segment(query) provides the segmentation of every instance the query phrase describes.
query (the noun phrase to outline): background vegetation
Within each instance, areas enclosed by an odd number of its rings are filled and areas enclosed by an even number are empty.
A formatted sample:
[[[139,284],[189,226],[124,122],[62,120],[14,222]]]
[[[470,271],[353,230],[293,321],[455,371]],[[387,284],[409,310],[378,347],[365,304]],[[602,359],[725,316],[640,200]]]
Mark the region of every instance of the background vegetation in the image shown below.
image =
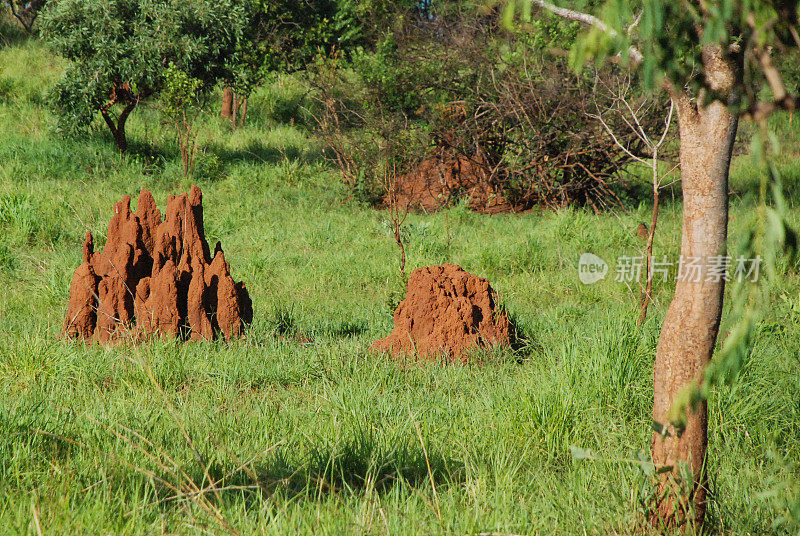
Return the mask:
[[[388,215],[358,202],[323,155],[324,147],[305,125],[301,103],[307,88],[301,76],[275,75],[252,93],[247,125],[232,131],[212,108],[197,119],[198,153],[194,178],[186,178],[174,134],[156,108],[142,107],[127,125],[132,150],[122,159],[98,122],[84,138],[62,138],[48,98],[66,66],[39,42],[9,35],[0,55],[0,283],[5,289],[0,305],[0,531],[11,534],[193,533],[338,534],[599,534],[635,532],[650,482],[632,460],[649,445],[652,396],[652,357],[672,286],[656,282],[652,314],[641,328],[636,326],[638,289],[608,279],[590,287],[579,284],[577,256],[589,250],[612,262],[621,254],[639,254],[636,224],[648,220],[649,206],[633,193],[615,208],[597,215],[581,206],[488,217],[474,214],[461,204],[435,214],[410,214],[405,227],[409,268],[452,261],[491,280],[528,341],[521,353],[486,353],[475,366],[406,366],[369,353],[368,343],[391,330],[391,313],[402,292]],[[257,317],[245,342],[179,345],[158,341],[107,348],[58,341],[71,273],[80,261],[82,233],[92,229],[100,248],[113,201],[146,187],[160,203],[194,183],[204,189],[208,239],[224,242],[234,275],[250,288]],[[800,478],[800,279],[790,268],[756,337],[752,358],[735,386],[713,391],[710,411],[711,529],[726,534],[790,534],[798,531],[797,490],[790,486]],[[731,217],[733,246],[751,224],[758,167],[741,144],[732,171]],[[797,119],[774,117],[784,150],[780,165],[794,226],[800,222]],[[678,258],[680,221],[678,192],[665,194],[655,254]],[[572,445],[593,450],[601,461],[575,461],[569,454]]]

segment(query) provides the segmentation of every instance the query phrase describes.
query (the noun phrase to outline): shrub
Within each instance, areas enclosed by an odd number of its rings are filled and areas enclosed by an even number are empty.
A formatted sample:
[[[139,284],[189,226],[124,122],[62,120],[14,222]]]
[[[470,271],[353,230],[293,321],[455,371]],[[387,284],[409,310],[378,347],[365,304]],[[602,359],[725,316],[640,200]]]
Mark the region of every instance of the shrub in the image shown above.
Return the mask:
[[[598,211],[618,201],[613,187],[632,158],[618,149],[594,115],[618,105],[620,94],[642,107],[642,128],[652,132],[661,125],[662,111],[658,103],[630,94],[628,74],[610,66],[592,76],[573,74],[559,48],[574,37],[575,27],[558,22],[538,22],[534,30],[523,35],[512,34],[498,27],[495,16],[447,5],[432,17],[405,17],[403,26],[385,36],[372,51],[361,50],[350,59],[334,58],[319,62],[309,71],[316,104],[316,126],[330,159],[336,164],[349,188],[373,191],[363,183],[379,184],[387,165],[404,175],[415,170],[423,160],[469,162],[489,188],[508,200],[508,205],[523,209],[538,204],[561,206],[570,204],[587,205]],[[617,132],[626,132],[623,142],[636,153],[644,148],[633,131],[621,125],[609,125]],[[595,91],[598,80],[615,91]]]

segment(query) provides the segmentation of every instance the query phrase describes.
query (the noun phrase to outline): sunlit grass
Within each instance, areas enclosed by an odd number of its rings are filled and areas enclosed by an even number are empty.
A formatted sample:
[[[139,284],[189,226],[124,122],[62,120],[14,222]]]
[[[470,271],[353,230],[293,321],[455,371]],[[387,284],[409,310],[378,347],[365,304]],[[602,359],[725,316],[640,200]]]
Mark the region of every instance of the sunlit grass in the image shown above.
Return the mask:
[[[153,110],[137,110],[131,121],[132,154],[122,160],[101,128],[82,139],[60,139],[39,97],[56,75],[39,45],[24,44],[1,51],[0,88],[16,83],[25,98],[3,98],[0,108],[0,412],[0,533],[32,534],[37,517],[45,534],[229,533],[229,526],[241,534],[611,534],[636,530],[638,490],[646,481],[636,466],[617,462],[649,448],[652,362],[660,323],[671,295],[671,286],[658,283],[650,319],[637,329],[637,288],[613,281],[615,258],[639,253],[636,225],[650,218],[646,200],[598,216],[579,209],[481,217],[459,206],[433,215],[411,215],[405,227],[409,268],[450,261],[491,280],[528,341],[521,354],[500,353],[483,356],[481,366],[404,366],[368,352],[370,342],[388,333],[400,283],[396,250],[384,213],[356,204],[338,184],[337,175],[319,160],[319,149],[302,128],[285,122],[293,111],[291,82],[269,87],[253,96],[248,127],[234,132],[211,111],[199,122],[200,145],[219,160],[218,173],[194,179],[203,190],[207,239],[221,241],[235,277],[248,283],[257,316],[245,342],[177,345],[161,341],[107,348],[58,341],[71,274],[80,261],[83,232],[92,230],[101,246],[114,201],[148,187],[163,210],[167,195],[187,190],[193,181],[183,178],[172,136]],[[796,461],[800,456],[800,312],[797,274],[790,273],[763,326],[752,358],[737,386],[715,392],[711,402],[710,455],[713,527],[726,534],[766,533],[783,511],[783,496],[759,494],[796,475],[768,453]],[[751,194],[758,171],[747,156],[739,156],[732,167],[732,242],[740,239],[754,206]],[[666,195],[655,251],[676,259],[679,249],[680,203]],[[584,287],[577,278],[577,257],[589,250],[613,264],[607,280]],[[575,462],[568,453],[571,445],[592,449],[607,461]],[[787,186],[798,184],[800,168],[788,157],[781,163]],[[217,483],[204,493],[209,508],[189,493],[189,481],[202,488]],[[797,154],[791,128],[781,127],[789,154]],[[163,480],[187,492],[177,495]]]

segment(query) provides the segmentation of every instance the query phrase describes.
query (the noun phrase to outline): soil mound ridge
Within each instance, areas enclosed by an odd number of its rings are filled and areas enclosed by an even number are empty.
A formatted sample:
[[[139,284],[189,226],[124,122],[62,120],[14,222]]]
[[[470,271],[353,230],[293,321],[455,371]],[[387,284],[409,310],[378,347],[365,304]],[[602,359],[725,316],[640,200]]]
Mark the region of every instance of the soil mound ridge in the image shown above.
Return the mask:
[[[71,285],[67,314],[61,332],[62,337],[99,341],[105,343],[115,339],[156,334],[191,340],[211,340],[220,335],[227,340],[244,336],[244,326],[252,321],[252,303],[244,283],[235,283],[230,274],[230,267],[218,242],[212,256],[204,234],[202,192],[193,185],[189,193],[169,196],[164,221],[151,193],[146,190],[141,190],[135,214],[130,208],[130,195],[115,204],[104,251],[95,253],[91,231],[87,232],[83,248],[83,262],[75,271]]]
[[[486,279],[470,274],[457,265],[445,264],[420,268],[413,271],[408,281],[406,298],[400,303],[394,314],[394,329],[390,335],[373,343],[372,348],[378,351],[389,351],[396,357],[413,354],[425,357],[446,356],[451,360],[467,361],[471,350],[481,347],[498,346],[510,346],[513,331],[507,314],[497,308],[497,296]]]

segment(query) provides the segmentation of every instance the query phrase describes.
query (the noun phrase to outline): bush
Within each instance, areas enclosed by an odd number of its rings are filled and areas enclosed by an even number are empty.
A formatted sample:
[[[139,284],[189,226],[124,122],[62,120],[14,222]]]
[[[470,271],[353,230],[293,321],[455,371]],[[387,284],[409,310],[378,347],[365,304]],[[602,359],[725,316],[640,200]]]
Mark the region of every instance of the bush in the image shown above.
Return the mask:
[[[598,210],[619,201],[612,186],[632,159],[618,148],[594,115],[617,106],[619,92],[642,108],[643,129],[654,132],[662,124],[663,108],[641,96],[630,95],[628,74],[612,67],[596,73],[576,74],[569,69],[566,57],[557,53],[576,33],[571,24],[538,22],[523,35],[510,34],[496,25],[496,16],[445,5],[450,8],[427,18],[407,17],[403,26],[383,38],[372,51],[355,52],[350,60],[335,58],[319,62],[309,71],[316,104],[317,131],[326,146],[326,153],[337,166],[349,188],[373,191],[380,188],[364,188],[364,181],[379,185],[389,166],[401,177],[419,168],[420,161],[468,162],[473,172],[476,168],[487,189],[507,199],[509,207],[526,208],[536,204],[559,206],[571,204],[586,205]],[[634,132],[621,123],[609,125],[626,139],[620,140],[635,152],[643,149]],[[615,91],[596,91],[598,79]]]

